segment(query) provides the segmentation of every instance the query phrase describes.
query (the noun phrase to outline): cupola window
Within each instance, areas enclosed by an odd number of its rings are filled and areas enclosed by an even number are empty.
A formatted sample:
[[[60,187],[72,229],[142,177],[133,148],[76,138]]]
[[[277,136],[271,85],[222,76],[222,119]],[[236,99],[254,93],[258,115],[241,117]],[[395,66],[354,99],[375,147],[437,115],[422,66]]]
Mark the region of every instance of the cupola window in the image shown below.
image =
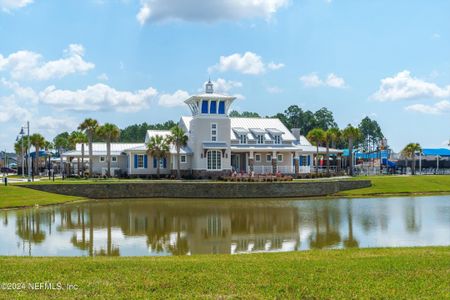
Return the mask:
[[[224,101],[220,101],[219,104],[219,109],[218,113],[221,114],[225,114],[225,103]]]
[[[202,102],[202,106],[201,110],[202,114],[207,114],[208,112],[208,102],[207,100],[203,100]]]

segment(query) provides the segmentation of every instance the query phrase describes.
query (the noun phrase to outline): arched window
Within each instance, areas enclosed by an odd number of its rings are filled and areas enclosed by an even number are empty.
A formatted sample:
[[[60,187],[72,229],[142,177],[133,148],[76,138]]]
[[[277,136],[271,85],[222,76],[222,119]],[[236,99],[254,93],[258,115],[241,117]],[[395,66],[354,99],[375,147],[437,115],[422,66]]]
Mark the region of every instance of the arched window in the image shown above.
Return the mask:
[[[221,151],[215,150],[211,150],[207,152],[207,169],[210,170],[221,170],[221,155],[222,155]]]

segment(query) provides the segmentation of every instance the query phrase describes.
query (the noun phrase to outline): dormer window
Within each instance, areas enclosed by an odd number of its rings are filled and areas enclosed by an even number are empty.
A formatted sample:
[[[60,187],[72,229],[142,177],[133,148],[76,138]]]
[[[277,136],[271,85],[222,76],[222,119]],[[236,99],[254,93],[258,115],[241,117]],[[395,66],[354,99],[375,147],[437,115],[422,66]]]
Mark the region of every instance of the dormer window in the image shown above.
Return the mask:
[[[247,135],[243,134],[241,136],[240,134],[239,143],[242,144],[247,144]]]
[[[281,136],[280,135],[276,135],[275,137],[274,135],[274,144],[281,144]]]
[[[264,144],[264,135],[257,135],[256,138],[257,138],[256,141],[257,139],[257,144]]]

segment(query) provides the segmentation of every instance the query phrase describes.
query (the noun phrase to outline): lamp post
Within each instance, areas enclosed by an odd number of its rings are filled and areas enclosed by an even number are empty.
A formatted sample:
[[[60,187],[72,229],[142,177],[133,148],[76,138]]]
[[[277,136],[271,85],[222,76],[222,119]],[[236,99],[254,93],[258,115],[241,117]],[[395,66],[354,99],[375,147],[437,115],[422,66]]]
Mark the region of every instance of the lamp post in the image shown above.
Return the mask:
[[[30,123],[31,122],[27,121],[27,125],[21,127],[20,135],[22,136],[22,150],[23,148],[23,138],[25,134],[24,128],[25,129],[27,129],[27,164],[28,182],[32,181],[31,180],[31,164],[30,159],[31,161],[30,152]],[[24,174],[24,167],[22,163],[22,174]]]

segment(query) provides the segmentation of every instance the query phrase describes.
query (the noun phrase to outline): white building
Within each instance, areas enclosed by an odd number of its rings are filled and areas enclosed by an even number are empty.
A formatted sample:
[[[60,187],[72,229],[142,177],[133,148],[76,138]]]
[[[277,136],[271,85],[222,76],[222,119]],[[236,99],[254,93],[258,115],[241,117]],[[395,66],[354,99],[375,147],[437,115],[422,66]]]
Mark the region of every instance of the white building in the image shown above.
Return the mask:
[[[228,115],[235,97],[214,93],[213,84],[208,81],[204,94],[196,95],[184,101],[191,109],[192,116],[182,116],[178,124],[185,132],[188,137],[188,145],[181,150],[180,167],[183,175],[205,178],[215,178],[219,176],[228,175],[233,171],[247,173],[263,174],[274,173],[293,174],[308,173],[312,172],[313,157],[317,149],[296,129],[289,131],[278,118],[233,118]],[[177,168],[176,148],[171,146],[170,155],[158,161],[147,153],[147,144],[151,137],[156,135],[165,136],[169,135],[171,131],[149,130],[145,137],[144,143],[138,144],[112,143],[111,147],[112,163],[111,168],[118,174],[132,176],[146,176],[156,174],[158,163],[162,174],[174,174]],[[94,159],[93,164],[93,173],[98,174],[106,174],[106,145],[102,143],[94,143],[93,148]],[[81,143],[74,150],[62,154],[75,165],[81,155]],[[343,151],[335,149],[330,149],[330,154],[340,155]],[[85,145],[85,161],[88,156],[88,145]],[[319,146],[319,153],[324,154],[326,149]]]

